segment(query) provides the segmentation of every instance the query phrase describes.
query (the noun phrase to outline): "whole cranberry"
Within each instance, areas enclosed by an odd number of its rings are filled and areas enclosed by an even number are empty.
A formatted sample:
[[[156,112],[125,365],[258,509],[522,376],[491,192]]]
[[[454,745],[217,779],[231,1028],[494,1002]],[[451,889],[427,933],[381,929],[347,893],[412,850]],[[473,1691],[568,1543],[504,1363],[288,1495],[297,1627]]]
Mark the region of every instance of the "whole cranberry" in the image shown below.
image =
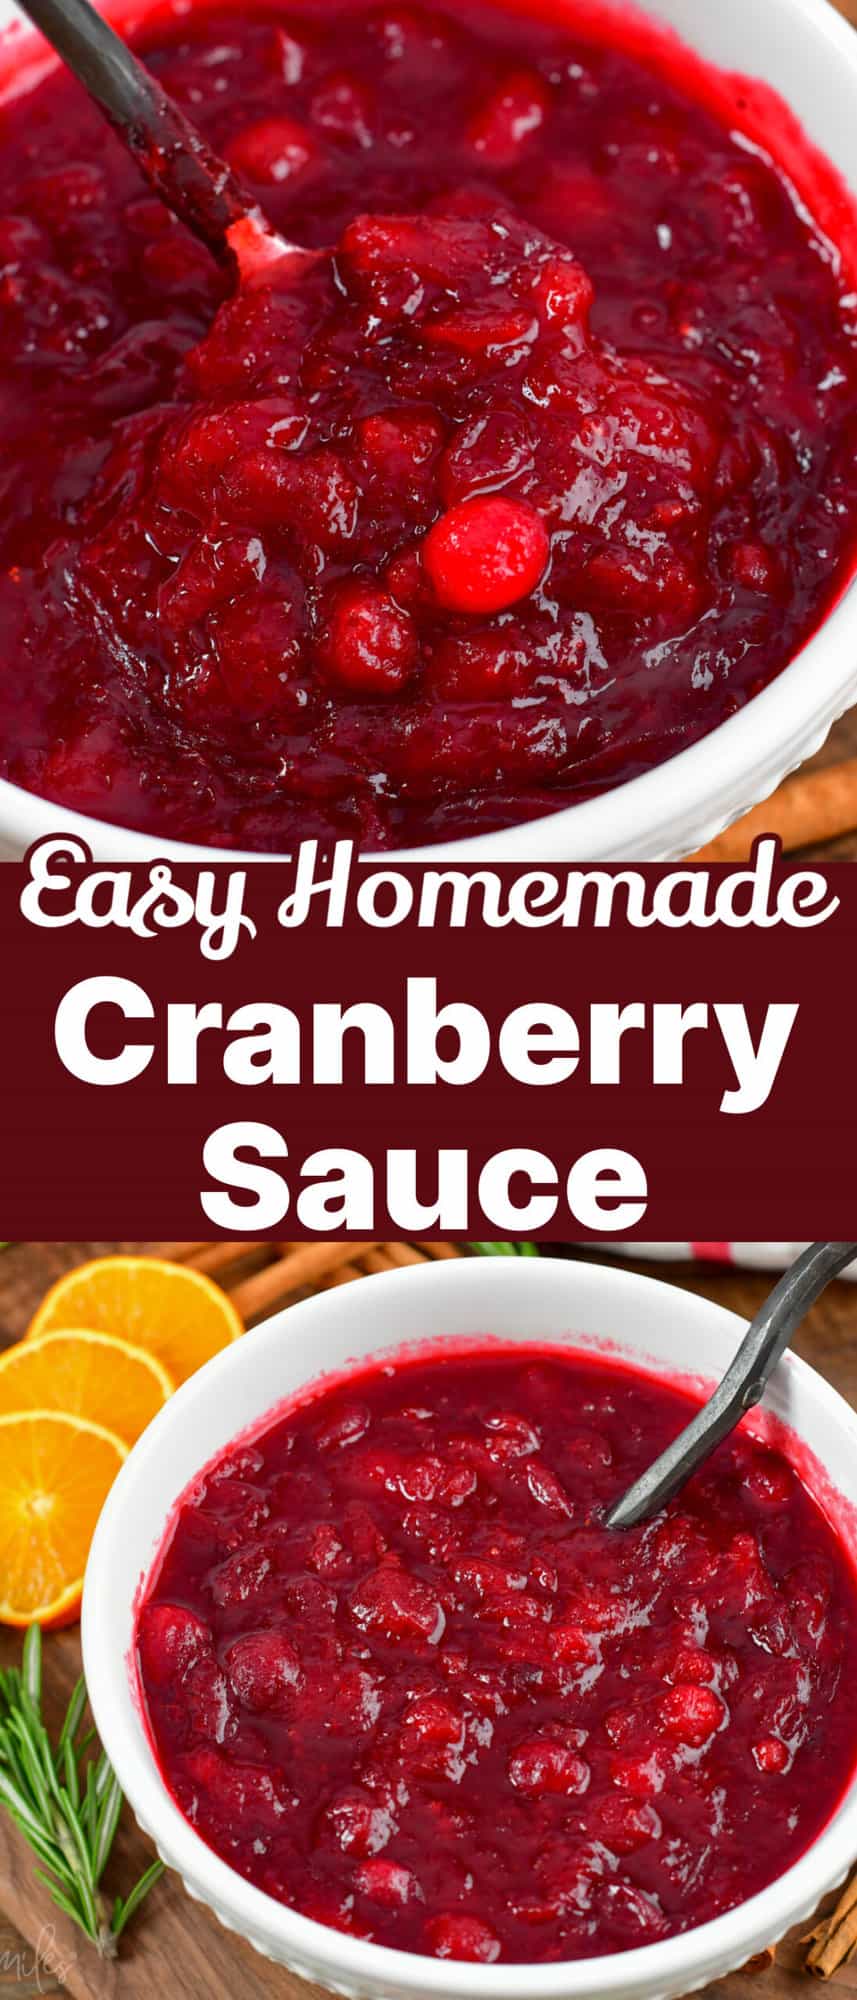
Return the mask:
[[[568,327],[587,323],[594,296],[594,288],[588,274],[579,263],[572,259],[556,257],[545,264],[536,289],[536,297],[547,322],[560,324]]]
[[[758,1770],[764,1774],[778,1774],[786,1770],[791,1762],[791,1755],[787,1746],[779,1737],[773,1736],[758,1741],[752,1745],[752,1754]]]
[[[533,1738],[520,1745],[513,1754],[508,1765],[509,1778],[515,1787],[529,1796],[537,1797],[543,1794],[577,1795],[587,1791],[590,1779],[590,1769],[587,1763],[561,1743]]]
[[[448,610],[481,613],[500,611],[532,593],[544,574],[550,551],[548,532],[539,514],[527,502],[500,495],[475,496],[452,507],[432,526],[423,546],[423,560],[438,599]]]
[[[500,1943],[494,1932],[480,1918],[461,1912],[454,1912],[433,1917],[426,1926],[426,1935],[431,1953],[440,1958],[471,1962],[494,1963],[500,1955]]]
[[[144,1673],[156,1686],[176,1688],[203,1658],[210,1656],[212,1643],[211,1632],[194,1613],[184,1607],[167,1603],[153,1603],[145,1607],[140,1619],[139,1646]]]
[[[266,185],[278,186],[292,180],[307,167],[318,153],[317,143],[308,128],[287,117],[275,117],[259,121],[241,131],[229,146],[229,158],[232,165],[251,180]]]
[[[301,663],[300,623],[302,602],[300,588],[295,577],[279,587],[275,576],[270,585],[261,584],[253,591],[245,591],[217,611],[208,623],[215,641],[220,677],[231,702],[239,712],[252,717],[291,711],[295,678]]]
[[[225,1663],[231,1684],[240,1701],[250,1708],[257,1711],[275,1710],[300,1686],[302,1678],[299,1659],[292,1645],[278,1632],[271,1630],[246,1635],[236,1640],[226,1654]]]
[[[336,591],[320,651],[326,677],[346,690],[374,696],[395,694],[409,678],[417,664],[418,646],[416,631],[410,615],[374,581],[358,577]]]
[[[694,1683],[678,1683],[664,1695],[659,1705],[660,1719],[667,1732],[680,1741],[700,1748],[726,1719],[725,1706],[719,1697],[708,1687]]]
[[[502,170],[515,164],[528,142],[542,130],[549,107],[549,92],[542,78],[535,71],[521,70],[512,73],[475,114],[468,127],[467,138],[474,152],[484,164],[496,170]]]
[[[778,583],[778,566],[776,557],[762,542],[746,540],[737,542],[731,549],[731,571],[736,582],[743,588],[762,596],[773,595]]]
[[[355,1871],[355,1883],[359,1892],[387,1908],[405,1907],[409,1902],[425,1900],[418,1880],[411,1870],[400,1864],[381,1858],[369,1858]]]

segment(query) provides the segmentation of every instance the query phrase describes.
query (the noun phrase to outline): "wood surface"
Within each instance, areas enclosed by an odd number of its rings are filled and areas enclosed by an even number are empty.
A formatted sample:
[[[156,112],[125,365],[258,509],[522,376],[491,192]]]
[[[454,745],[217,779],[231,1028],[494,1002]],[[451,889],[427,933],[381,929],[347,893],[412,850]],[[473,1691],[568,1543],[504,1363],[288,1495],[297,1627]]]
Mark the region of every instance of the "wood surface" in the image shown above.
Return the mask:
[[[138,1922],[125,1934],[119,1961],[107,1966],[56,1910],[35,1880],[30,1852],[0,1812],[0,2000],[33,2000],[33,1995],[70,1994],[77,2000],[151,2000],[156,1993],[182,2000],[313,2000],[314,1989],[264,1960],[222,1928],[204,1908],[187,1897],[176,1877],[167,1874],[156,1886]],[[111,1250],[153,1247],[128,1243],[29,1243],[14,1246],[0,1255],[0,1347],[20,1337],[49,1282],[71,1265]],[[794,1344],[857,1407],[857,1285],[838,1283],[819,1301]],[[645,1266],[629,1258],[629,1264],[714,1299],[750,1318],[772,1283],[771,1275],[686,1265]],[[810,1990],[798,1933],[779,1949],[776,1966],[759,1974],[737,1974],[709,1989],[707,2000],[807,2000]],[[45,1703],[50,1722],[56,1723],[81,1666],[78,1629],[74,1627],[45,1637]],[[148,1846],[126,1810],[106,1884],[107,1891],[125,1891],[150,1857]],[[15,1633],[0,1634],[0,1664],[10,1664],[19,1658],[20,1640]],[[857,1995],[857,1964],[836,1975],[834,1992]]]
[[[853,708],[833,729],[821,751],[801,768],[808,771],[857,756],[857,708]],[[790,862],[801,859],[816,860],[826,863],[837,861],[857,861],[857,829],[835,840],[806,848],[789,856]],[[856,24],[857,22],[857,0],[847,0]]]

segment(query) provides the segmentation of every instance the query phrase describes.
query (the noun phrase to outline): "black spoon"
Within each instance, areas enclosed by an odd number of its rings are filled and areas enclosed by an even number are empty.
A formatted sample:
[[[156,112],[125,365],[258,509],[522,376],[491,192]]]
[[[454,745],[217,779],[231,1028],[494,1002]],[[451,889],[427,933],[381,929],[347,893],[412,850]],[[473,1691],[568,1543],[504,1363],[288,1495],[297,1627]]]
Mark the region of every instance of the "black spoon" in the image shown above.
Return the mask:
[[[780,1280],[752,1322],[726,1374],[706,1404],[651,1466],[636,1480],[605,1517],[607,1528],[625,1529],[645,1521],[665,1505],[750,1408],[760,1400],[769,1377],[807,1311],[833,1277],[857,1257],[857,1243],[820,1243],[804,1250]]]
[[[23,10],[87,90],[130,151],[156,194],[223,264],[238,265],[245,276],[284,256],[304,264],[317,255],[287,241],[276,233],[224,161],[220,160],[151,74],[87,0],[19,0]]]

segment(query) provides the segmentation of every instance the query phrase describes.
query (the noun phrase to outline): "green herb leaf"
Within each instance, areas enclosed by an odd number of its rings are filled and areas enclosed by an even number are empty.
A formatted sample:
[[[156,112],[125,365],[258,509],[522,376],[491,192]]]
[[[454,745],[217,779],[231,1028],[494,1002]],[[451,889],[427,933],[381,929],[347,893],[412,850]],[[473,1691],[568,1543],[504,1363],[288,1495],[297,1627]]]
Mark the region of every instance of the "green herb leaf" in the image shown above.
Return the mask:
[[[101,1807],[93,1853],[93,1871],[96,1882],[100,1880],[112,1846],[123,1802],[122,1792],[114,1775]]]
[[[469,1242],[467,1248],[473,1253],[479,1255],[492,1255],[532,1257],[539,1255],[538,1245],[530,1241],[515,1242],[487,1243]]]
[[[28,1629],[24,1643],[21,1676],[21,1682],[37,1714],[40,1708],[42,1679],[41,1674],[42,1655],[41,1632],[39,1625],[33,1625]]]
[[[84,1680],[82,1675],[77,1683],[70,1700],[60,1735],[58,1749],[64,1758],[66,1745],[73,1745],[82,1719],[86,1704],[86,1689]],[[57,1762],[61,1761],[58,1755]]]
[[[112,1926],[114,1936],[118,1938],[130,1918],[139,1907],[151,1888],[163,1872],[163,1864],[158,1861],[152,1864],[140,1879],[123,1904],[119,1898],[114,1911]]]
[[[78,1738],[86,1706],[86,1689],[82,1678],[73,1691],[56,1746],[52,1747],[42,1716],[42,1637],[35,1625],[26,1632],[21,1667],[0,1673],[0,1808],[6,1810],[43,1866],[35,1872],[55,1902],[86,1934],[104,1957],[115,1957],[118,1936],[164,1869],[159,1860],[149,1867],[126,1898],[118,1898],[110,1914],[98,1887],[111,1852],[123,1802],[120,1786],[91,1728]]]

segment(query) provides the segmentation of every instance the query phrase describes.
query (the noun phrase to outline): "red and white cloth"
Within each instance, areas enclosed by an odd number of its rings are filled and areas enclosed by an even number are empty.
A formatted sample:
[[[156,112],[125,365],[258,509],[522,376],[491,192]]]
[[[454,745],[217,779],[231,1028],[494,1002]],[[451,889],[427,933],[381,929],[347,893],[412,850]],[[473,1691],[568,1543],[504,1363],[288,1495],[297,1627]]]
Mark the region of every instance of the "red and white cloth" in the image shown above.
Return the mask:
[[[641,1243],[629,1241],[622,1245],[603,1243],[600,1248],[637,1258],[665,1261],[693,1261],[760,1269],[783,1270],[809,1245],[798,1242],[682,1242]],[[857,1280],[857,1261],[847,1267],[842,1274],[845,1279]]]

